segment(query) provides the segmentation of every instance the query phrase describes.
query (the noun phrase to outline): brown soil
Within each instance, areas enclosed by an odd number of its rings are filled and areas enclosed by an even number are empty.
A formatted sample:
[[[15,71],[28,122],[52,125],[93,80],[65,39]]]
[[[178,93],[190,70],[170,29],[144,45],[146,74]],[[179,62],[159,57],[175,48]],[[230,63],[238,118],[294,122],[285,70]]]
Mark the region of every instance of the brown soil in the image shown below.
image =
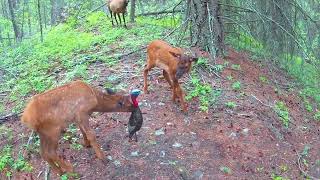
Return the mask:
[[[138,134],[138,143],[133,142],[129,143],[126,134],[126,124],[131,114],[125,113],[94,114],[90,122],[96,133],[99,142],[105,151],[112,158],[107,165],[97,159],[92,149],[72,150],[69,143],[61,143],[59,153],[74,164],[75,169],[82,179],[90,180],[105,179],[270,179],[275,174],[292,179],[304,179],[301,174],[302,170],[315,177],[320,178],[320,167],[319,163],[320,155],[320,138],[319,123],[315,122],[305,109],[296,89],[289,89],[286,85],[293,81],[282,72],[269,64],[263,64],[249,60],[248,55],[230,50],[228,56],[224,59],[219,59],[217,63],[229,62],[229,66],[220,74],[222,79],[203,71],[206,81],[212,84],[213,88],[221,88],[223,92],[215,107],[211,108],[208,113],[202,112],[198,109],[198,99],[189,102],[189,111],[187,115],[181,112],[180,106],[171,101],[171,92],[164,79],[159,78],[161,71],[153,70],[150,74],[150,93],[140,95],[141,108],[144,113],[144,126]],[[137,77],[132,75],[132,71],[143,68],[131,58],[123,59],[121,64],[110,69],[100,64],[93,64],[90,68],[91,73],[100,74],[98,79],[91,83],[97,86],[112,74],[124,74],[123,79],[128,85],[127,89],[138,88],[142,89],[142,74],[140,70]],[[30,155],[30,161],[34,169],[31,174],[15,173],[12,179],[20,179],[31,176],[35,179],[42,179],[46,165],[37,152]],[[289,110],[291,119],[290,128],[284,128],[278,116],[270,106],[274,105],[275,101],[284,101]],[[16,150],[25,140],[19,138],[18,134],[23,133],[28,137],[30,130],[22,126],[19,121],[10,121],[5,125],[14,129]],[[306,144],[312,148],[304,158],[306,163],[301,163],[301,169],[298,166],[298,156],[303,150]],[[242,88],[239,93],[231,88],[232,82],[241,81]],[[236,102],[237,107],[233,109],[226,108],[225,103],[230,101]],[[231,64],[240,64],[241,70],[235,70],[231,68]],[[259,76],[265,76],[268,80],[267,84],[260,81]],[[154,133],[162,128],[164,134],[158,136]],[[231,169],[230,173],[223,172],[223,166]],[[55,174],[50,173],[51,179],[60,179]],[[226,80],[227,75],[233,75],[233,80]],[[4,174],[0,174],[0,179],[5,179]],[[40,178],[36,177],[41,171]],[[189,81],[186,77],[183,81]]]

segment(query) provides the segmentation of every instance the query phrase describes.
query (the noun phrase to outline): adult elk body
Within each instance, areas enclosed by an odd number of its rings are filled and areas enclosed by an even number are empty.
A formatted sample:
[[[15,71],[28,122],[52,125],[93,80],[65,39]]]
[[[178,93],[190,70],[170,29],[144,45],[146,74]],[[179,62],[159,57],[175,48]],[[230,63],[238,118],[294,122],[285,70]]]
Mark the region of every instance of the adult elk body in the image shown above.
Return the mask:
[[[127,6],[129,2],[129,0],[108,0],[108,1],[107,5],[111,16],[112,27],[113,25],[114,27],[113,16],[118,26],[117,15],[120,22],[120,26],[121,24],[121,18],[120,13],[122,13],[123,23],[124,21],[124,27],[126,27],[125,16]]]
[[[146,65],[144,71],[144,91],[148,93],[148,86],[147,79],[148,71],[154,67],[158,67],[163,69],[163,75],[169,84],[172,89],[173,94],[172,99],[174,102],[179,97],[183,111],[187,113],[187,108],[184,97],[184,93],[179,84],[178,80],[186,73],[190,72],[192,62],[196,61],[198,58],[191,54],[187,55],[185,51],[180,48],[176,48],[171,46],[167,43],[161,40],[154,40],[148,45],[147,50],[147,60]]]
[[[89,117],[94,112],[132,112],[135,104],[137,104],[136,99],[131,97],[130,95],[124,95],[119,93],[115,93],[109,90],[106,93],[96,89],[81,81],[75,81],[68,84],[61,86],[38,95],[34,96],[27,105],[23,113],[21,120],[29,127],[37,132],[40,137],[40,153],[43,159],[47,161],[55,172],[61,175],[65,172],[72,172],[73,168],[71,163],[67,162],[57,155],[58,142],[62,131],[72,122],[76,123],[79,127],[83,135],[85,147],[93,147],[97,157],[102,160],[105,158],[104,154],[97,142],[94,131],[89,127]]]

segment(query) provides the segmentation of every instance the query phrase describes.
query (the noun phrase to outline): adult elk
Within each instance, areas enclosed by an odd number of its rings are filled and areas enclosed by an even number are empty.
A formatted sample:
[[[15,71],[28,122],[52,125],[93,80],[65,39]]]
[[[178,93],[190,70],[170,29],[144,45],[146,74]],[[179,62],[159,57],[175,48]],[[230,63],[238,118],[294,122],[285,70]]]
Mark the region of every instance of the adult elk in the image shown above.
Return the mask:
[[[122,13],[123,23],[124,21],[124,27],[126,27],[125,16],[127,6],[129,2],[129,0],[108,0],[108,7],[111,17],[112,26],[114,26],[113,17],[114,16],[116,23],[118,26],[117,16],[118,16],[120,23],[121,26],[121,20],[120,13]]]

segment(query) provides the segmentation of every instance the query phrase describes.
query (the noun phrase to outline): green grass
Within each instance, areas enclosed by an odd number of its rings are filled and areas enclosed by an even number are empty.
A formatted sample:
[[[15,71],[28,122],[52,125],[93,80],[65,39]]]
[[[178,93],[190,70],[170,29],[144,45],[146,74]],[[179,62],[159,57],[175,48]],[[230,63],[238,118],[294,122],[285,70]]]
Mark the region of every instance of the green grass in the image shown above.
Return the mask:
[[[138,17],[137,24],[129,29],[121,28],[112,28],[110,20],[105,13],[100,11],[89,14],[82,22],[71,18],[64,24],[59,24],[50,30],[45,34],[43,43],[38,41],[38,34],[29,40],[24,40],[19,47],[10,49],[2,53],[0,57],[0,68],[6,70],[5,81],[0,88],[0,92],[10,92],[9,96],[5,99],[5,102],[15,103],[14,112],[20,112],[25,105],[28,96],[36,94],[76,79],[91,80],[88,69],[90,64],[98,61],[104,63],[107,67],[116,66],[119,62],[118,56],[124,52],[128,52],[139,48],[145,45],[154,39],[158,39],[164,36],[163,34],[170,28],[174,27],[180,22],[180,18],[171,19],[169,17],[161,19]],[[5,110],[0,104],[0,113]],[[55,80],[59,76],[59,81]],[[119,52],[118,54],[112,52]]]
[[[231,108],[229,109],[233,109],[237,106],[235,102],[230,101],[230,102],[225,103],[226,107]]]
[[[81,150],[83,148],[82,144],[79,143],[79,136],[78,138],[77,133],[78,129],[75,124],[70,124],[66,130],[66,131],[63,136],[63,140],[66,141],[70,142],[70,147],[75,150]]]
[[[267,84],[268,82],[268,81],[267,77],[263,76],[259,76],[259,79],[262,83]]]
[[[241,82],[239,81],[237,81],[233,83],[232,86],[233,90],[237,91],[241,90]]]
[[[317,111],[314,116],[314,118],[315,120],[320,122],[320,111]]]
[[[288,109],[284,102],[280,101],[278,101],[275,103],[274,110],[277,114],[279,117],[281,121],[284,126],[284,127],[288,128],[289,126],[290,118]]]
[[[5,146],[1,149],[0,150],[0,173],[4,172],[8,177],[12,176],[12,173],[17,172],[31,172],[33,169],[32,165],[22,156],[21,151],[21,150],[17,153],[14,154],[18,157],[14,158],[13,147],[13,133],[11,128],[7,128],[6,126],[0,126],[0,138],[4,140],[7,140]],[[18,148],[22,150],[24,145],[23,145]]]

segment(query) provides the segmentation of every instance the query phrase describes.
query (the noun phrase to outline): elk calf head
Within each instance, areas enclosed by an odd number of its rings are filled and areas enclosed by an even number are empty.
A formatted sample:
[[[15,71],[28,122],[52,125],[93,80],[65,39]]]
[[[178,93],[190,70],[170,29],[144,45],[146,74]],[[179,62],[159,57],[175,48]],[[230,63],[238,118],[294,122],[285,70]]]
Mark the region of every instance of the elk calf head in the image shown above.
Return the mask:
[[[197,61],[198,58],[192,55],[176,53],[172,52],[169,52],[175,59],[178,63],[177,62],[176,73],[175,75],[177,79],[179,79],[185,74],[190,72],[191,68],[192,62]]]

